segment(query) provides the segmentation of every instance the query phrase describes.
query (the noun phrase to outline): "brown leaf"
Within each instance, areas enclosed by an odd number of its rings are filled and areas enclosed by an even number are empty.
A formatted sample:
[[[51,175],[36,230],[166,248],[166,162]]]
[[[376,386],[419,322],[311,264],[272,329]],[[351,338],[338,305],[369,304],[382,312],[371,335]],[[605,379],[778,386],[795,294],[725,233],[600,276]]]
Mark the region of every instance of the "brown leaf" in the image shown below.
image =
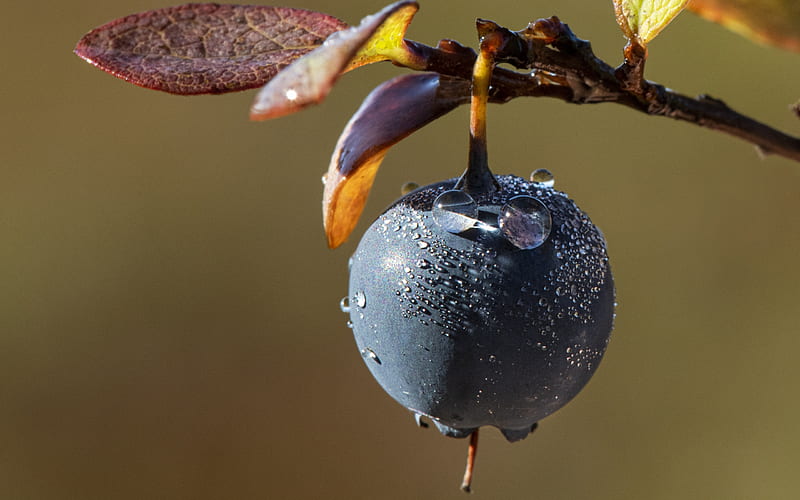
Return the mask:
[[[323,202],[323,218],[329,246],[334,249],[345,241],[354,228],[363,209],[378,169],[389,148],[418,129],[470,100],[470,81],[427,73],[400,76],[386,82],[375,89],[366,99],[347,125],[340,138],[334,151],[326,178]]]
[[[789,50],[800,52],[800,1],[796,0],[690,0],[688,5],[689,9],[711,21],[719,23],[736,32],[758,42],[777,46]]]
[[[419,7],[415,1],[398,1],[386,7],[377,13],[364,18],[358,26],[335,33],[323,45],[306,56],[299,59],[275,78],[259,92],[251,107],[250,118],[254,120],[263,120],[285,116],[322,101],[343,72],[357,55],[361,65],[390,58],[379,49],[388,49],[393,52],[402,42],[406,27]],[[375,43],[373,35],[379,36],[382,43]],[[362,53],[361,48],[366,48],[368,53]],[[389,29],[383,29],[384,25],[389,25]]]
[[[238,91],[262,86],[284,67],[323,43],[330,34],[347,28],[346,24],[331,16],[307,10],[261,6],[202,4],[187,4],[181,6],[149,11],[118,19],[93,30],[81,39],[74,50],[77,55],[103,70],[139,86],[183,95]]]

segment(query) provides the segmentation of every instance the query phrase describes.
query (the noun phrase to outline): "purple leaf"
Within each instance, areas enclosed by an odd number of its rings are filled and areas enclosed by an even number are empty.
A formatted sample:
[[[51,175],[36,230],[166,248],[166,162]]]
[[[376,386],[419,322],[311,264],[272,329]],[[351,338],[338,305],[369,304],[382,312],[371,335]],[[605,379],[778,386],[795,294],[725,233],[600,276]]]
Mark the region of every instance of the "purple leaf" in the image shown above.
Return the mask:
[[[410,134],[462,104],[470,101],[470,81],[427,73],[400,76],[386,82],[375,89],[366,99],[347,125],[340,138],[334,151],[326,178],[323,206],[323,216],[329,247],[335,248],[345,241],[354,228],[363,209],[378,169],[389,148]]]

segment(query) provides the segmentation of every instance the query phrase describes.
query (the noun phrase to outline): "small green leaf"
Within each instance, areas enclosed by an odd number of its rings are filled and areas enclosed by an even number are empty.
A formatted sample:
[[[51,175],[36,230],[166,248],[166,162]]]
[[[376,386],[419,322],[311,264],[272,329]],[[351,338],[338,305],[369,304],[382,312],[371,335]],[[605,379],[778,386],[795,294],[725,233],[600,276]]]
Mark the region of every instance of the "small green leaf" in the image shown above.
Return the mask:
[[[682,11],[688,0],[613,0],[617,21],[626,37],[630,40],[635,40],[644,47]]]
[[[365,17],[359,25],[333,34],[322,46],[296,61],[280,73],[261,89],[251,107],[250,118],[256,120],[270,119],[286,115],[322,101],[343,72],[364,64],[390,59],[399,54],[403,54],[405,29],[419,6],[415,1],[397,1],[375,14]]]
[[[707,19],[720,24],[734,31],[755,41],[780,47],[784,49],[800,52],[800,0],[690,0],[688,6],[690,10]]]

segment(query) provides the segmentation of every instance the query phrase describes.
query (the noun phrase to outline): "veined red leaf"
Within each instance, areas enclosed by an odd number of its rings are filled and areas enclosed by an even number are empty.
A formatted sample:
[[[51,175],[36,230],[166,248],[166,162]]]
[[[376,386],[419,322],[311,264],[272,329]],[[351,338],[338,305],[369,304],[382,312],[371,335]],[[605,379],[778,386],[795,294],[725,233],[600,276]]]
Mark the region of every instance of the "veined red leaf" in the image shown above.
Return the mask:
[[[349,66],[352,61],[356,62],[355,66],[388,59],[395,54],[405,55],[401,47],[405,29],[418,8],[416,1],[403,0],[393,3],[375,14],[365,17],[359,25],[336,33],[327,39],[323,45],[304,57],[300,58],[270,81],[258,94],[251,107],[250,117],[254,120],[264,120],[287,115],[324,100],[339,77]]]
[[[238,91],[262,86],[291,62],[322,44],[328,36],[348,27],[343,21],[321,13],[300,9],[245,5],[222,5],[210,4],[190,4],[145,12],[118,19],[93,30],[81,39],[74,50],[77,55],[103,70],[139,86],[183,95]]]
[[[690,10],[709,20],[719,23],[736,32],[761,43],[769,44],[800,53],[800,0],[690,0],[688,6]]]
[[[427,73],[400,76],[386,82],[375,89],[366,99],[347,125],[336,146],[326,177],[323,201],[323,218],[329,246],[335,248],[345,241],[354,228],[363,209],[378,169],[389,148],[418,129],[470,100],[470,81]]]

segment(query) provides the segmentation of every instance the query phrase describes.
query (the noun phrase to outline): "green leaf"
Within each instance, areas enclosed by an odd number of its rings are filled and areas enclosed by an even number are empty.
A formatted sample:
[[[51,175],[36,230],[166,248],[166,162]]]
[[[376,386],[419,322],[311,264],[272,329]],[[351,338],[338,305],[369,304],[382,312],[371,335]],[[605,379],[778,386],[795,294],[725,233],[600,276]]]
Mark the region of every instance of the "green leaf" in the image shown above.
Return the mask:
[[[399,1],[386,7],[376,14],[365,17],[358,26],[335,33],[320,47],[296,61],[273,79],[260,91],[251,107],[250,118],[256,120],[272,119],[289,114],[324,100],[339,77],[345,71],[365,64],[392,59],[401,63],[412,56],[406,47],[403,36],[409,22],[418,9],[416,1]]]
[[[617,21],[626,37],[630,40],[636,40],[640,45],[645,46],[661,32],[685,7],[687,0],[613,0]]]
[[[74,51],[81,58],[107,72],[139,86],[184,95],[238,91],[262,86],[283,68],[323,43],[328,36],[347,27],[342,21],[321,13],[300,9],[245,5],[188,4],[180,6],[148,11],[115,20],[91,31],[79,41]]]
[[[800,52],[800,0],[690,0],[688,6],[690,10],[711,21],[719,23],[732,30],[755,41],[780,47],[789,50]]]

